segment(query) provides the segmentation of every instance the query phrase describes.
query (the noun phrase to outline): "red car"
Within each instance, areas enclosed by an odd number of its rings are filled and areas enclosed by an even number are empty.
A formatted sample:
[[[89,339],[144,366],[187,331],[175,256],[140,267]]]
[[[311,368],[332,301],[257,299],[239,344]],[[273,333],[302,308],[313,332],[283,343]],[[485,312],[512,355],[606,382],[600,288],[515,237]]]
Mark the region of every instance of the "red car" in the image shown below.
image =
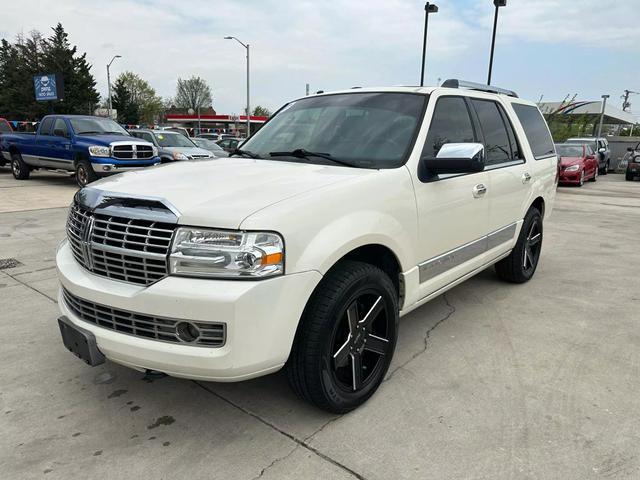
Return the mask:
[[[596,181],[599,167],[597,157],[590,144],[565,143],[556,145],[556,149],[557,153],[560,158],[560,172],[559,183],[564,184],[573,184],[582,186],[586,180]]]

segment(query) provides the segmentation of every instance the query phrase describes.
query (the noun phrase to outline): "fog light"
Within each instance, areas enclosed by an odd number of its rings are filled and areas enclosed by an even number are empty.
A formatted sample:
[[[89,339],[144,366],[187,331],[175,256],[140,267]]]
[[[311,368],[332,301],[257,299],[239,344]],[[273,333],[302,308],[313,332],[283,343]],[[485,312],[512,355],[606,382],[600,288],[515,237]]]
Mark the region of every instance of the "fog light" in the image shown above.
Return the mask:
[[[199,338],[200,334],[198,327],[193,324],[189,322],[179,322],[175,328],[176,334],[180,340],[189,343],[195,342]]]
[[[109,171],[111,170],[111,166],[110,165],[106,165],[104,166],[103,167],[103,171]]]

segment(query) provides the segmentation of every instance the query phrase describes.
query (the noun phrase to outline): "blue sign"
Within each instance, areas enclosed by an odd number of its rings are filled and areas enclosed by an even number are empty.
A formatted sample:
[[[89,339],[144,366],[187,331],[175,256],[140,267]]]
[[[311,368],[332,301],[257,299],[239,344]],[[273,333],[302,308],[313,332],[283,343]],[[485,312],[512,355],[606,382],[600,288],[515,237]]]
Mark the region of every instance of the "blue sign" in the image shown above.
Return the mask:
[[[35,93],[35,99],[38,101],[53,101],[61,99],[62,96],[60,76],[55,74],[46,74],[44,75],[37,75],[33,76]]]

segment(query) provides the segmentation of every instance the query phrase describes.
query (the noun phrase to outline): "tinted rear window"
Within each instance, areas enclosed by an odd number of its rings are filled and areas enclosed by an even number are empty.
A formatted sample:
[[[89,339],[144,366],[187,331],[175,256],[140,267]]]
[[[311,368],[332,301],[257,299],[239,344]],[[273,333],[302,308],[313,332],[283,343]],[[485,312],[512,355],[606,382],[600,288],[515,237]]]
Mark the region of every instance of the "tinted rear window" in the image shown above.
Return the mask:
[[[537,159],[552,155],[555,153],[553,141],[549,132],[546,122],[537,108],[533,106],[518,104],[512,104],[513,107],[523,127],[534,156]]]
[[[42,135],[49,135],[50,133],[53,122],[53,117],[46,117],[42,122],[39,132]]]

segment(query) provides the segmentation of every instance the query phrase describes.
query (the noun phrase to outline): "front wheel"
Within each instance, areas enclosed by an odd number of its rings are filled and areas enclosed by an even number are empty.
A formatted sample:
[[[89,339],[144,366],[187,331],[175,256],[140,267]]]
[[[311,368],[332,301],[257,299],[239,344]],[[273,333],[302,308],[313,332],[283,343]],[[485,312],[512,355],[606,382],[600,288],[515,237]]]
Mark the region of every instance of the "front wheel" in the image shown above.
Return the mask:
[[[524,283],[531,279],[535,273],[540,256],[543,237],[543,223],[541,214],[537,208],[533,207],[526,214],[516,245],[510,255],[495,264],[495,269],[498,276],[504,280],[514,283]]]
[[[589,180],[596,183],[597,179],[599,172],[598,168],[597,167],[594,171],[593,177]]]
[[[625,180],[628,181],[633,181],[634,176],[629,172],[626,172],[625,175]]]
[[[20,153],[12,153],[11,156],[11,161],[12,173],[15,179],[20,180],[27,180],[30,175],[30,168],[23,160]]]
[[[77,162],[75,176],[76,182],[81,189],[90,183],[98,179],[98,177],[94,171],[90,163],[86,160],[81,160]]]
[[[303,314],[286,368],[290,385],[297,395],[324,410],[335,413],[345,413],[364,403],[379,387],[389,366],[395,349],[398,320],[397,292],[390,278],[381,270],[373,265],[356,261],[342,261],[326,275],[312,296]]]
[[[580,174],[579,183],[578,182],[578,187],[582,187],[584,184],[585,180],[585,176],[584,169],[583,169]]]
[[[611,162],[607,161],[604,168],[603,169],[601,173],[603,174],[601,175],[607,175],[610,167],[610,163]]]

